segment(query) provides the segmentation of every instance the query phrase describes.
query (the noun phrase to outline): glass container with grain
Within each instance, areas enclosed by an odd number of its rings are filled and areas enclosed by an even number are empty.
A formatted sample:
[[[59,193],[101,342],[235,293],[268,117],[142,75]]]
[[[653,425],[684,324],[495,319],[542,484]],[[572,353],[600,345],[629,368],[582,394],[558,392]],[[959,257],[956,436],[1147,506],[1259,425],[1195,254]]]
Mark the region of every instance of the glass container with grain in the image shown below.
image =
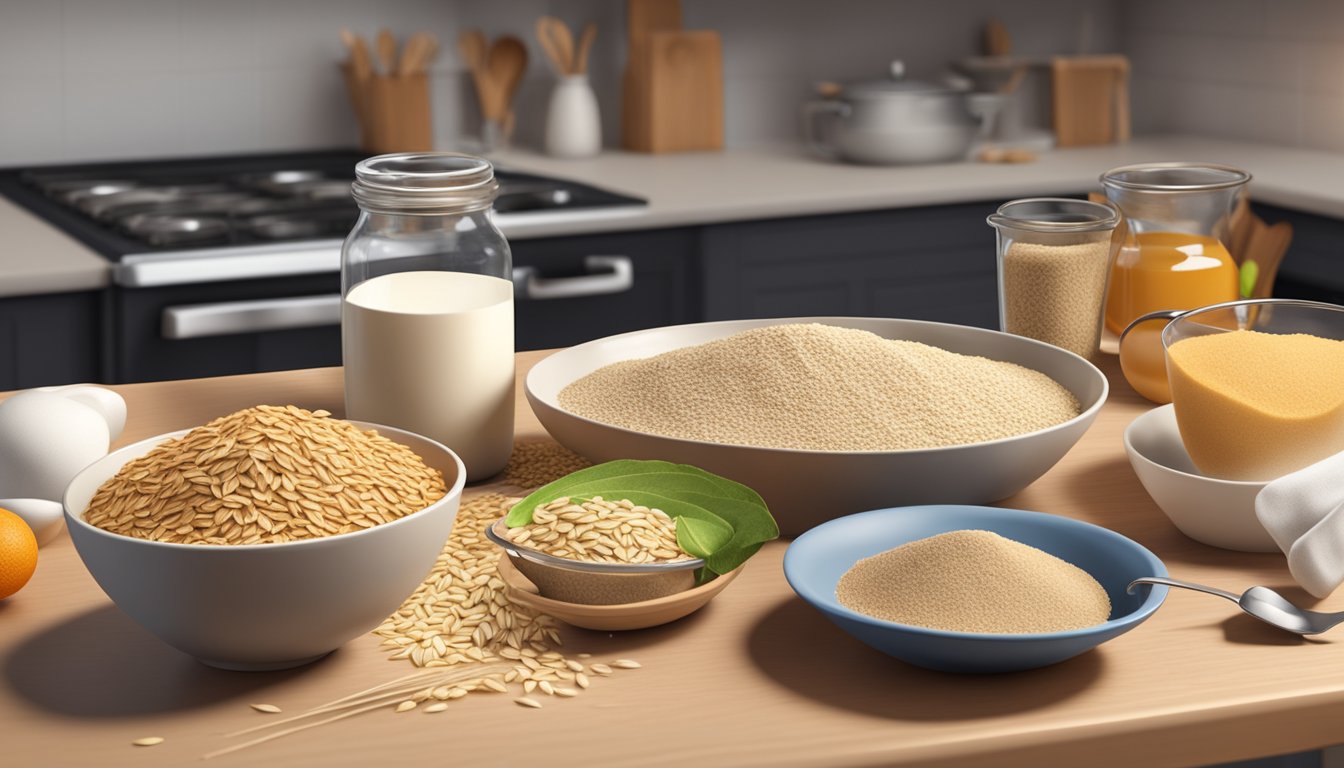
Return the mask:
[[[1000,330],[1044,341],[1089,359],[1098,352],[1107,280],[1113,255],[1112,236],[1121,217],[1113,206],[1081,200],[1053,198],[1035,198],[1008,202],[987,220],[997,231]]]

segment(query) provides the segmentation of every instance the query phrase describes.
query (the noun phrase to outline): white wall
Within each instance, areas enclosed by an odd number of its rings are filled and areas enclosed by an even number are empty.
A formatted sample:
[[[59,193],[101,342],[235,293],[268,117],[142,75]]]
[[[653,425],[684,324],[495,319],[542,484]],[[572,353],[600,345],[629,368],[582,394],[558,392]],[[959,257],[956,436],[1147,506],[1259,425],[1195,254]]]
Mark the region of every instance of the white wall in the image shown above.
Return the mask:
[[[1134,61],[1134,113],[1141,129],[1187,132],[1344,152],[1344,3],[1339,0],[1128,0],[1122,7],[1122,45]]]
[[[0,166],[348,146],[357,139],[336,64],[345,55],[337,33],[343,25],[370,36],[384,24],[402,36],[421,28],[434,32],[443,44],[433,84],[437,143],[446,149],[476,125],[474,100],[453,44],[462,25],[479,26],[492,36],[511,31],[528,41],[533,60],[518,99],[519,142],[537,142],[551,77],[532,38],[533,21],[544,12],[558,15],[574,26],[593,18],[601,28],[591,64],[610,144],[616,141],[619,75],[624,59],[624,3],[619,0],[0,0]],[[1087,18],[1093,52],[1116,47],[1117,0],[684,0],[686,26],[721,30],[725,44],[726,136],[730,145],[798,139],[799,106],[819,80],[850,80],[881,76],[891,58],[905,58],[914,77],[939,76],[948,60],[976,52],[980,25],[995,13],[1005,20],[1021,53],[1074,52]]]

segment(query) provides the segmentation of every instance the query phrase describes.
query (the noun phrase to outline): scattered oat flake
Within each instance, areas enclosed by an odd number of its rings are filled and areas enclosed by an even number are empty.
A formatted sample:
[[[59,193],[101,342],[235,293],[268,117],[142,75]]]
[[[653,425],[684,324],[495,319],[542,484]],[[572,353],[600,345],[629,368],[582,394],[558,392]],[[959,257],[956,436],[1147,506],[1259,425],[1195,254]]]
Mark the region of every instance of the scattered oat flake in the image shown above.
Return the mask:
[[[541,708],[542,704],[537,700],[527,697],[515,698],[515,703],[523,707],[536,708]]]
[[[592,664],[590,667],[591,671],[600,675],[608,675],[612,674],[612,668],[608,665],[598,663],[600,664]]]
[[[487,678],[483,681],[483,685],[491,690],[502,693],[508,690],[505,684],[492,678]]]
[[[405,712],[416,708],[417,704],[415,701],[410,700],[406,700],[397,705],[396,712]]]
[[[429,706],[424,709],[424,713],[438,713],[446,710],[449,705],[445,702],[439,702]]]
[[[270,704],[257,704],[255,703],[250,705],[252,709],[261,713],[274,714],[281,713],[282,710],[277,706]]]
[[[166,740],[164,738],[155,736],[156,737],[146,737],[137,739],[131,743],[135,746],[142,747],[154,746],[162,743]]]
[[[633,660],[627,659],[619,659],[612,662],[610,666],[625,669],[637,669],[642,667],[642,664]]]
[[[578,695],[578,691],[576,689],[565,687],[556,687],[553,694],[564,697],[573,697]]]

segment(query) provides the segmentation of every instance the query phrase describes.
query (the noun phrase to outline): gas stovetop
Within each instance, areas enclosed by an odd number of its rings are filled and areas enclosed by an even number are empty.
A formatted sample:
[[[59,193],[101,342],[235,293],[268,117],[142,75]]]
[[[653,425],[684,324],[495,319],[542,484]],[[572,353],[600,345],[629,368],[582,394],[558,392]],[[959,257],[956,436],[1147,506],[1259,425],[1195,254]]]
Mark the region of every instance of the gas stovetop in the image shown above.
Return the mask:
[[[198,282],[339,269],[339,243],[354,224],[359,212],[349,193],[355,164],[367,155],[353,151],[328,152],[35,168],[0,171],[0,192],[119,265],[116,281],[128,285],[162,284],[170,271],[174,282]],[[644,200],[561,179],[497,170],[500,190],[494,207],[502,222],[521,214],[569,214],[645,206]],[[264,268],[243,268],[258,258],[267,258]],[[193,271],[202,278],[190,280]]]

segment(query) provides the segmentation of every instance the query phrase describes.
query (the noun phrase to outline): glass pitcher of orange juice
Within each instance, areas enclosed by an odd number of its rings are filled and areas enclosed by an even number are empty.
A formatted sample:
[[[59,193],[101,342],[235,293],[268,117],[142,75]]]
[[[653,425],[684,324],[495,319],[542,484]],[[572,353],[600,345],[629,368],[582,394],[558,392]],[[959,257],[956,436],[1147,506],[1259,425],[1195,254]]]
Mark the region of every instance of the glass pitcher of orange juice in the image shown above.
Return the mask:
[[[1183,163],[1155,163],[1120,167],[1103,174],[1101,179],[1107,198],[1125,215],[1128,231],[1113,264],[1108,287],[1105,313],[1106,327],[1120,335],[1133,320],[1148,313],[1164,310],[1184,310],[1238,299],[1238,269],[1223,243],[1230,214],[1251,175],[1241,170],[1225,166]]]

